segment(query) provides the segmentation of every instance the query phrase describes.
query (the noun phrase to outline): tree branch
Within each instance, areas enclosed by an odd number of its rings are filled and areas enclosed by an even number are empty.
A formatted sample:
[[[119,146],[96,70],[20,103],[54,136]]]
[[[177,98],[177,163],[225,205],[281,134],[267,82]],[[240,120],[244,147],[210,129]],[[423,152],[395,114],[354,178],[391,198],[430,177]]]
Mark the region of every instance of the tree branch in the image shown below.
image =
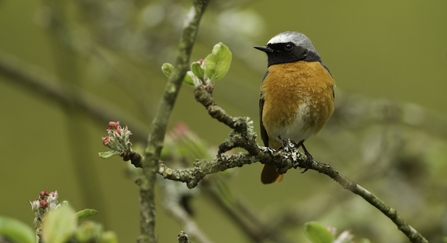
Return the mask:
[[[228,139],[220,146],[220,150],[217,156],[212,160],[196,160],[193,164],[194,168],[184,169],[174,169],[167,167],[164,163],[160,162],[158,171],[164,178],[186,183],[189,188],[195,187],[206,175],[256,162],[260,162],[264,164],[275,166],[280,173],[285,173],[292,168],[301,168],[314,170],[324,174],[330,177],[344,188],[360,196],[392,220],[398,228],[401,231],[414,243],[424,243],[428,242],[425,238],[412,227],[398,214],[396,210],[388,206],[380,199],[327,164],[307,159],[305,155],[300,152],[295,144],[289,141],[283,148],[277,151],[265,147],[261,147],[256,144],[256,135],[254,134],[252,125],[248,118],[234,118],[227,114],[222,108],[218,107],[207,87],[197,87],[194,93],[196,98],[208,111],[211,116],[233,129],[233,131]],[[236,155],[226,155],[222,153],[236,147],[240,147],[248,151],[245,153],[240,153]]]
[[[179,42],[177,59],[175,64],[175,68],[166,85],[163,96],[159,103],[157,112],[153,120],[148,138],[148,144],[145,151],[145,158],[142,162],[143,172],[143,176],[140,182],[140,235],[137,242],[156,242],[155,229],[155,204],[154,199],[156,176],[156,172],[158,168],[158,164],[168,121],[183,81],[184,76],[188,70],[189,66],[189,60],[198,30],[198,25],[208,3],[208,0],[195,0],[193,6],[187,16],[184,29],[181,38]]]

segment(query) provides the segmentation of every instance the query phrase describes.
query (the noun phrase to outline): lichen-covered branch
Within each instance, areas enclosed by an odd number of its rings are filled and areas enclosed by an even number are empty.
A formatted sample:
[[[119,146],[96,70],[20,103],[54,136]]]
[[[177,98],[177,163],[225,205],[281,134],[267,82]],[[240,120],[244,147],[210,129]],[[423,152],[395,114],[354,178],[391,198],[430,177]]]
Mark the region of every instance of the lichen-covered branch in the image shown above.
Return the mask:
[[[184,169],[173,169],[166,166],[163,162],[159,162],[159,167],[157,172],[165,178],[171,180],[178,181],[186,183],[189,188],[193,188],[197,186],[200,181],[207,175],[227,170],[228,169],[238,167],[256,162],[257,162],[256,156],[252,156],[246,153],[242,153],[235,155],[224,155],[218,156],[212,160],[203,159],[197,160],[193,163],[194,168]]]
[[[317,171],[326,175],[330,177],[346,189],[360,196],[383,213],[395,223],[399,230],[403,232],[412,242],[417,243],[428,242],[425,238],[410,225],[399,215],[395,209],[390,207],[383,201],[373,194],[367,190],[340,173],[329,165],[324,163],[316,162],[311,165],[310,169]]]
[[[190,57],[198,30],[198,25],[208,3],[208,0],[195,0],[193,6],[187,16],[181,38],[179,42],[177,59],[175,64],[175,68],[166,85],[165,90],[158,106],[157,112],[153,120],[148,138],[148,144],[145,151],[145,158],[142,162],[143,176],[140,182],[140,235],[137,242],[157,242],[155,231],[155,204],[154,199],[156,176],[160,155],[168,121],[183,81],[183,78],[188,70]]]
[[[196,160],[193,164],[193,168],[185,169],[173,169],[168,167],[162,162],[159,163],[158,173],[167,179],[184,182],[190,188],[195,187],[206,175],[256,162],[275,166],[280,173],[285,173],[292,168],[303,168],[317,171],[330,177],[338,183],[344,188],[360,196],[383,213],[395,223],[399,230],[403,232],[413,243],[423,243],[428,242],[424,237],[413,228],[392,208],[387,205],[380,199],[327,164],[312,160],[308,160],[306,156],[299,151],[297,147],[293,142],[289,141],[278,151],[256,145],[256,137],[251,123],[248,118],[232,117],[216,104],[211,95],[210,89],[203,87],[197,87],[194,93],[196,98],[208,111],[211,116],[219,121],[234,129],[228,139],[220,146],[218,155],[213,160]],[[227,155],[222,153],[236,147],[244,148],[247,152],[234,155]]]

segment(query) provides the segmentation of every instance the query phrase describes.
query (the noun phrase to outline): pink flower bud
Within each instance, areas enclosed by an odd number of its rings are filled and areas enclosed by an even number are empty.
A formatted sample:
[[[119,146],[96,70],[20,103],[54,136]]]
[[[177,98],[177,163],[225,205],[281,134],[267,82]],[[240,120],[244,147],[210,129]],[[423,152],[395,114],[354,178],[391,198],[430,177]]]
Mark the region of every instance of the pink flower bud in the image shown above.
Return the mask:
[[[120,128],[116,129],[116,133],[121,136],[122,134],[122,129],[118,129]]]
[[[198,61],[200,65],[203,65],[204,61],[204,59],[199,59],[199,61]]]
[[[49,205],[48,204],[46,200],[40,200],[40,207],[45,208]]]
[[[102,141],[104,146],[108,146],[106,145],[110,144],[111,140],[110,136],[105,136],[107,137],[102,137]]]
[[[39,198],[43,199],[44,198],[49,195],[46,191],[41,191],[39,194]]]
[[[119,121],[115,122],[114,121],[110,121],[108,124],[108,130],[117,130],[119,127],[120,126]]]

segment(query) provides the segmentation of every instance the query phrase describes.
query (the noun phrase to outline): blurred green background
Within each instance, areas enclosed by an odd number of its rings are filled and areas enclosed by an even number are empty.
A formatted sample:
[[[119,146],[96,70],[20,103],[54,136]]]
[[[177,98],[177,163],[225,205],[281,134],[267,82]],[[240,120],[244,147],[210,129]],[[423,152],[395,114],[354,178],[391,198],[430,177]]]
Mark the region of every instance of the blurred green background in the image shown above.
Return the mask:
[[[337,112],[322,132],[308,141],[307,146],[317,160],[327,162],[374,193],[399,211],[406,220],[435,243],[447,234],[447,178],[447,123],[447,2],[397,1],[246,1],[212,1],[202,21],[192,59],[197,60],[207,55],[214,44],[221,41],[232,50],[234,57],[229,74],[217,83],[214,96],[219,105],[234,116],[250,116],[258,124],[258,107],[259,87],[266,68],[266,56],[251,47],[264,44],[277,33],[289,30],[303,32],[310,38],[337,82]],[[48,84],[70,88],[72,84],[111,103],[109,110],[124,111],[116,120],[133,118],[148,127],[162,93],[166,80],[160,69],[162,62],[175,62],[175,53],[183,22],[191,3],[186,1],[105,0],[101,1],[29,0],[0,0],[0,53],[2,60],[40,77],[58,77],[63,83],[48,78]],[[96,120],[33,89],[26,89],[22,82],[2,71],[0,75],[1,152],[0,159],[0,215],[14,217],[32,225],[33,215],[28,202],[36,198],[41,190],[58,190],[61,200],[68,200],[76,209],[95,208],[100,212],[95,219],[117,233],[121,242],[134,242],[139,232],[138,188],[126,174],[127,165],[118,159],[102,160],[97,156],[97,151],[105,151],[100,138],[106,134],[107,122]],[[344,230],[351,230],[357,239],[368,238],[373,242],[408,242],[388,219],[355,195],[346,191],[325,176],[312,172],[289,171],[281,184],[263,186],[259,181],[260,163],[232,170],[226,183],[236,198],[248,206],[269,226],[291,214],[294,222],[284,225],[284,234],[295,242],[304,242],[303,222],[315,221]],[[192,88],[184,85],[171,118],[170,128],[182,121],[211,147],[215,147],[225,139],[230,130],[209,117],[192,95]],[[191,201],[196,222],[213,242],[251,242],[231,218],[207,197],[198,192]],[[174,242],[178,232],[185,229],[161,207],[163,196],[160,188],[157,195],[157,229],[160,242]]]

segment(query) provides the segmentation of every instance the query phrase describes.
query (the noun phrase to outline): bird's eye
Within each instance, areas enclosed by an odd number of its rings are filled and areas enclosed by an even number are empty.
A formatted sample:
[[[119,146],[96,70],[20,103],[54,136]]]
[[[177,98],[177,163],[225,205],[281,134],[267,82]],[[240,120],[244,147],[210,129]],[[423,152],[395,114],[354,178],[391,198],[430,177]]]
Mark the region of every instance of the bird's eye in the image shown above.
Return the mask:
[[[289,51],[293,49],[294,45],[291,43],[286,43],[284,46],[285,50]]]

